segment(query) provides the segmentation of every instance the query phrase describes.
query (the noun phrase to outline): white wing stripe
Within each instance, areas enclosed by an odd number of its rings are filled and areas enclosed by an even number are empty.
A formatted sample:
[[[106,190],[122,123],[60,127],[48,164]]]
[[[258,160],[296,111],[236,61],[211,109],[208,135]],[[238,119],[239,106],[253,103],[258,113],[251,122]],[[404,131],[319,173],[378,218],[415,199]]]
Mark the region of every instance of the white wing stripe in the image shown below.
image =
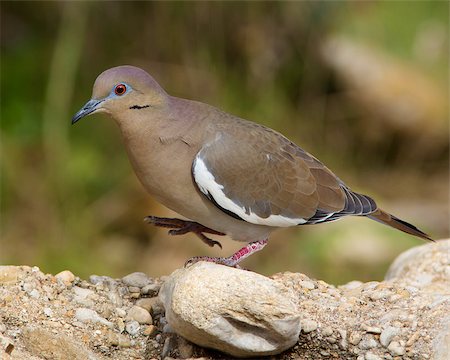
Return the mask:
[[[201,157],[198,154],[194,161],[193,168],[193,176],[201,192],[207,195],[209,194],[212,196],[219,206],[235,214],[245,221],[255,224],[278,227],[288,227],[306,223],[306,220],[301,218],[291,218],[278,215],[271,215],[266,218],[262,218],[251,212],[247,214],[244,207],[238,205],[225,195],[223,191],[224,186],[216,182],[213,174],[207,169],[206,165]]]

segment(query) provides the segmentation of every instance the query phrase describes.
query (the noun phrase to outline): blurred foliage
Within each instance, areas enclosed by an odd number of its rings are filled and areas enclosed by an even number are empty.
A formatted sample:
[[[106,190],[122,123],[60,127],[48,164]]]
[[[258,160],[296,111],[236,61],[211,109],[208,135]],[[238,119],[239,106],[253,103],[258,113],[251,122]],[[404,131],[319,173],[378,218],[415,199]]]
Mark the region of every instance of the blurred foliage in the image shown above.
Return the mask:
[[[183,264],[187,257],[203,254],[219,255],[218,249],[208,249],[193,237],[171,238],[163,231],[143,225],[141,219],[149,213],[162,216],[172,214],[149,198],[132,174],[116,126],[97,115],[70,127],[71,115],[89,99],[93,81],[102,70],[121,64],[134,64],[147,70],[173,95],[199,100],[277,129],[325,162],[352,187],[374,196],[383,207],[424,228],[437,238],[448,236],[448,44],[448,2],[112,2],[1,2],[1,215],[0,263],[39,265],[44,271],[55,272],[68,268],[83,276],[98,272],[118,276],[133,271],[146,271],[152,275],[165,274]],[[351,219],[333,224],[275,232],[267,250],[247,260],[245,266],[267,274],[277,271],[300,271],[338,284],[353,279],[381,279],[390,261],[402,250],[422,242],[367,220]],[[223,255],[237,249],[240,244],[225,240]]]

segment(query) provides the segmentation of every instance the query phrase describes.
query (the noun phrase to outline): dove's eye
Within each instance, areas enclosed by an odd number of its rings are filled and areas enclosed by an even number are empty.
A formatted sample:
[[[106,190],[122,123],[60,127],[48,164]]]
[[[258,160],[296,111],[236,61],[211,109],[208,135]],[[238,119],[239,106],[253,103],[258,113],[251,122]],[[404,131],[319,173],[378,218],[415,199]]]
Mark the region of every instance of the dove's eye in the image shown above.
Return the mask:
[[[119,84],[115,87],[114,92],[117,96],[120,96],[126,93],[127,89],[127,86],[124,84]]]

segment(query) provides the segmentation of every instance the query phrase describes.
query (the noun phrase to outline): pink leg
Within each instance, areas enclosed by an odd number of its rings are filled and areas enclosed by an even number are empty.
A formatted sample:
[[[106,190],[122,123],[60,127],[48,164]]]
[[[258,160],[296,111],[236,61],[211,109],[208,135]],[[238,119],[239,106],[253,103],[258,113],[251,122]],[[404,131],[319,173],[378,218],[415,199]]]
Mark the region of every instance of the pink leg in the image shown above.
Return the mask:
[[[230,257],[218,257],[198,256],[190,258],[185,264],[186,267],[200,261],[212,262],[232,267],[238,267],[238,263],[252,254],[263,249],[269,240],[267,239],[249,243],[244,247],[239,250]]]

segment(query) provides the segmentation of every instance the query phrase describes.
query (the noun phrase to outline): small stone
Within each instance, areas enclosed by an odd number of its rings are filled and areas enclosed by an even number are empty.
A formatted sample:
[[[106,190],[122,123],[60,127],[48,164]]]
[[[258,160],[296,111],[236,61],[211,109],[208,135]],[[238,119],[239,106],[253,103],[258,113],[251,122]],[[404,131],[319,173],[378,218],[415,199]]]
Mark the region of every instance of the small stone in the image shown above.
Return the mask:
[[[64,270],[55,275],[55,278],[62,282],[65,286],[70,286],[75,280],[75,276],[72,272],[68,270]]]
[[[141,289],[141,292],[142,294],[154,296],[157,295],[161,287],[161,285],[156,283],[152,283],[154,284],[149,284],[145,286]]]
[[[147,285],[151,283],[151,281],[149,277],[144,273],[140,272],[134,272],[122,278],[122,282],[128,286],[140,288],[142,288]]]
[[[380,337],[380,342],[384,347],[388,347],[388,346],[394,337],[400,333],[400,330],[397,328],[389,326],[382,331]]]
[[[119,331],[121,334],[125,329],[125,324],[123,319],[121,318],[120,318],[116,320],[116,324]]]
[[[7,265],[9,266],[0,266],[0,284],[12,284],[16,283],[19,277],[20,272],[20,267],[16,266],[11,266]]]
[[[176,345],[175,337],[171,336],[170,336],[165,339],[165,340],[161,356],[162,359],[167,359],[167,358],[171,351],[175,349]]]
[[[124,318],[126,315],[127,314],[125,310],[121,308],[115,308],[115,312],[117,315],[118,316],[122,318]]]
[[[134,293],[130,293],[128,297],[134,299],[138,299],[140,296],[140,292],[132,292]]]
[[[35,289],[33,289],[29,294],[32,298],[37,299],[39,299],[40,295],[39,291]]]
[[[364,359],[367,360],[382,360],[382,358],[377,355],[370,352],[367,352],[365,355]]]
[[[337,330],[340,335],[341,339],[339,342],[340,347],[345,350],[346,350],[348,346],[347,339],[347,331],[343,329],[339,329]]]
[[[93,308],[95,304],[93,300],[96,297],[92,297],[96,294],[93,290],[82,288],[77,286],[73,286],[72,290],[74,294],[73,299],[74,302],[84,307],[89,308]]]
[[[345,290],[353,290],[359,288],[363,283],[360,281],[352,281],[348,283],[341,286],[339,287]]]
[[[112,291],[108,293],[108,298],[113,305],[120,308],[123,304],[123,300],[122,298],[117,291],[118,290],[112,290]]]
[[[405,351],[405,349],[400,343],[396,341],[393,341],[389,344],[388,349],[393,356],[400,356],[404,355]]]
[[[129,320],[134,320],[141,324],[152,324],[153,321],[151,316],[149,312],[146,310],[138,306],[133,306],[128,312],[126,319]]]
[[[328,337],[326,336],[331,336],[333,333],[333,329],[329,326],[324,328],[323,328],[322,332],[323,336]]]
[[[108,334],[108,341],[111,345],[115,346],[124,347],[129,347],[131,346],[131,342],[129,338],[127,336],[113,332],[114,331],[109,331]]]
[[[301,327],[303,332],[305,333],[309,333],[317,329],[318,325],[316,321],[308,319],[306,319],[301,321]]]
[[[362,350],[366,350],[371,349],[377,347],[377,341],[371,337],[369,338],[365,338],[359,342],[358,347]]]
[[[370,326],[364,325],[362,327],[363,329],[366,333],[379,334],[382,332],[381,328],[377,327]]]
[[[130,293],[139,293],[140,295],[140,288],[135,286],[129,286],[128,289]]]
[[[137,334],[138,334],[139,330],[140,330],[140,326],[138,322],[134,320],[133,321],[127,322],[125,326],[125,330],[128,331],[126,332],[133,336]]]
[[[157,327],[153,325],[149,325],[144,329],[143,334],[147,336],[152,337],[156,334],[157,328]]]
[[[360,333],[356,332],[351,332],[349,338],[349,343],[350,343],[355,346],[359,344],[362,339],[362,335]]]
[[[192,358],[194,351],[192,344],[185,339],[181,337],[179,337],[177,347],[181,358],[184,359]]]
[[[152,311],[152,306],[155,300],[152,299],[156,299],[156,301],[161,301],[156,297],[154,298],[142,298],[136,301],[135,305],[140,307],[150,312]]]
[[[47,307],[43,309],[43,313],[48,317],[52,317],[53,316],[53,312],[52,309],[51,309]]]
[[[300,282],[300,286],[307,289],[312,290],[316,287],[315,286],[313,282],[304,280]]]
[[[102,317],[95,311],[87,308],[80,308],[76,310],[75,314],[75,318],[80,321],[84,323],[99,323],[109,327],[113,327],[113,324]]]

